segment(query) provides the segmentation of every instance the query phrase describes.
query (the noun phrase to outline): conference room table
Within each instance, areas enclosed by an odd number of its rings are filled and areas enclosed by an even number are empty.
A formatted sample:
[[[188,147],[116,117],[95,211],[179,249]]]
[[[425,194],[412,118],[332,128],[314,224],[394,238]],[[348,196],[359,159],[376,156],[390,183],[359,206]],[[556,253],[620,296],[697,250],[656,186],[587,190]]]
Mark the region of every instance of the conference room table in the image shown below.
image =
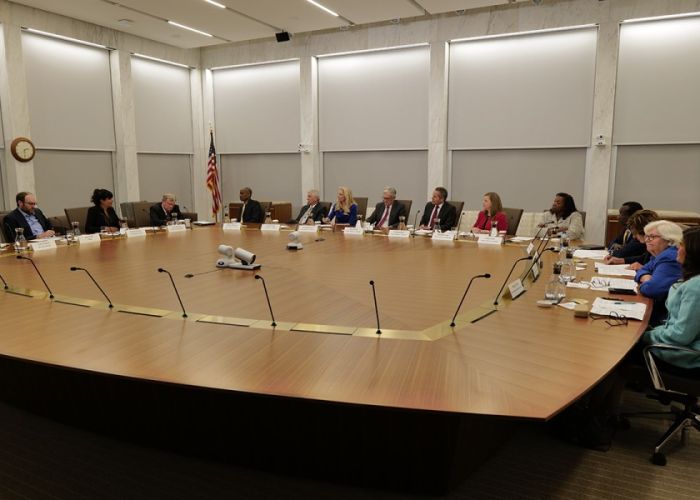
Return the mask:
[[[505,440],[518,421],[548,421],[579,398],[616,367],[644,331],[648,318],[618,326],[575,316],[563,307],[537,308],[557,255],[545,252],[539,281],[524,280],[526,292],[514,301],[503,295],[497,307],[492,304],[515,260],[526,255],[524,242],[484,246],[471,240],[436,241],[426,237],[390,238],[383,234],[347,235],[335,230],[300,234],[303,250],[287,250],[288,231],[261,231],[257,226],[226,232],[218,225],[177,232],[156,232],[143,237],[123,237],[29,253],[53,293],[52,300],[30,261],[16,258],[11,247],[0,254],[0,273],[10,286],[0,296],[3,326],[0,332],[0,398],[42,414],[116,436],[276,471],[395,488],[443,493],[476,467]],[[261,268],[254,271],[215,268],[220,244],[243,248],[254,253]],[[449,324],[470,277],[489,272],[492,278],[475,280],[453,327]],[[567,289],[567,297],[591,301],[602,294],[585,289]],[[159,268],[171,272],[186,310],[185,318],[169,279]],[[86,274],[71,267],[88,269],[114,304],[113,308]],[[377,334],[377,322],[370,280],[375,282],[381,334]],[[264,277],[276,325],[272,322],[262,283],[255,275]],[[514,276],[520,276],[531,262],[517,263]],[[582,277],[593,274],[593,261],[589,261]]]

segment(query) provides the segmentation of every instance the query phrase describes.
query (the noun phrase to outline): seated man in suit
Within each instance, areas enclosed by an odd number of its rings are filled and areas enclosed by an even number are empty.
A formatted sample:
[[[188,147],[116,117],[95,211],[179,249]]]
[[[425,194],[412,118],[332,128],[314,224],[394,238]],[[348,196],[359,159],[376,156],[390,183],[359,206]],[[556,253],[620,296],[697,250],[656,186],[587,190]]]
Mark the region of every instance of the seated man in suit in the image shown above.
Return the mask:
[[[24,236],[28,241],[31,240],[51,237],[56,235],[50,222],[44,215],[41,210],[36,207],[37,203],[34,194],[27,192],[21,192],[16,195],[16,200],[17,208],[5,216],[4,222],[7,241],[11,242],[15,240],[15,228],[24,228]]]
[[[367,222],[374,225],[375,229],[386,231],[397,227],[399,223],[399,217],[406,217],[406,210],[403,204],[396,202],[396,189],[392,187],[385,187],[383,191],[383,201],[377,204],[374,211],[371,216],[367,218]]]
[[[172,218],[183,219],[184,217],[181,212],[179,207],[176,203],[175,195],[166,192],[162,197],[162,201],[152,206],[149,211],[150,217],[150,222],[152,226],[162,226],[166,225],[168,221],[172,220]]]
[[[297,218],[290,221],[293,224],[298,223],[299,225],[310,224],[317,221],[321,221],[327,214],[325,207],[321,206],[320,201],[320,196],[318,190],[313,189],[307,192],[307,204],[302,207]]]
[[[438,229],[442,231],[448,231],[456,224],[457,216],[455,207],[446,201],[448,194],[447,190],[443,187],[436,187],[432,195],[431,201],[426,204],[420,223],[420,229]],[[439,226],[435,223],[439,219]]]
[[[241,222],[246,223],[263,223],[265,219],[265,213],[262,208],[262,207],[258,201],[251,199],[252,191],[250,187],[245,187],[239,190],[239,198],[243,205],[241,209]]]

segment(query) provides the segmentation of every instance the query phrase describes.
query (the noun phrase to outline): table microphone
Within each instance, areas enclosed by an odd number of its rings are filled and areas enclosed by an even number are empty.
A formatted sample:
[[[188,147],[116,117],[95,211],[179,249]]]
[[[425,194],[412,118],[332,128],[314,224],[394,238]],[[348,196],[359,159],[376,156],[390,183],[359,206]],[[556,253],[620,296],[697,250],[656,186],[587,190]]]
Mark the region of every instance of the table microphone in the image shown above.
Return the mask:
[[[4,286],[4,288],[6,291],[9,287],[8,284],[2,275],[0,273],[0,281],[1,279]]]
[[[26,260],[30,261],[46,288],[49,293],[49,298],[53,300],[54,296],[43,276],[38,269],[36,265],[32,259],[28,257],[20,255],[17,255],[16,258],[22,260]]]
[[[376,297],[375,282],[372,280],[370,280],[369,283],[372,288],[373,295],[374,301],[375,312],[377,324],[377,329],[376,333],[381,334],[380,324],[378,310],[377,301]]]
[[[550,251],[555,252],[557,251],[555,247],[551,247],[544,249],[541,253],[537,253],[537,257],[533,259],[533,262],[524,274],[523,277],[527,277],[528,273],[530,273],[533,267],[538,264],[541,260],[542,255],[546,252]],[[537,278],[533,276],[533,280],[531,281],[536,282]]]
[[[275,321],[273,312],[270,301],[269,296],[264,278],[261,276],[256,274],[254,279],[261,280],[263,285],[264,291],[270,312],[272,321],[270,326],[276,327],[277,325]]]
[[[459,239],[459,232],[461,224],[462,218],[465,212],[463,211],[461,211],[460,216],[457,222],[455,239]]]
[[[415,230],[417,230],[418,229],[417,224],[419,214],[420,216],[421,210],[420,208],[416,213],[414,219],[414,231],[413,236],[415,236]]]
[[[158,272],[161,273],[167,273],[169,277],[177,297],[182,309],[183,314],[182,315],[183,319],[188,317],[183,304],[179,293],[173,278],[170,272],[162,268],[158,268]]]
[[[469,282],[467,287],[457,308],[450,324],[451,328],[456,326],[455,321],[456,317],[471,286],[473,281],[478,278],[484,278],[488,279],[492,276],[488,273],[477,275],[473,276]]]
[[[70,268],[71,271],[79,271],[77,270],[83,271],[88,275],[95,285],[107,300],[109,304],[109,309],[113,308],[113,305],[111,301],[105,292],[102,288],[87,269],[80,267],[75,267],[75,266]]]
[[[527,260],[531,260],[534,258],[531,256],[527,256],[516,260],[498,292],[494,301],[493,305],[497,306],[498,305],[501,294],[506,285],[508,280],[512,274],[514,270],[514,269],[518,262]]]

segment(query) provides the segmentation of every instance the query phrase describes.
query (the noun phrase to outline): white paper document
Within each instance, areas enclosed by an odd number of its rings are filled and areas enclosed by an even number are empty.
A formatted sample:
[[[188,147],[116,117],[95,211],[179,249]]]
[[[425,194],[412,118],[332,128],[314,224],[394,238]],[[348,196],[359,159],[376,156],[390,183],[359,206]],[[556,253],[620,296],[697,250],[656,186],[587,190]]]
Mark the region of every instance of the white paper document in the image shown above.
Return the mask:
[[[645,303],[617,300],[610,300],[602,298],[596,298],[592,306],[590,313],[600,315],[609,316],[613,313],[631,319],[643,320],[646,309]]]
[[[633,270],[629,269],[627,264],[615,265],[608,265],[597,262],[595,262],[595,268],[596,272],[602,275],[617,276],[629,276],[633,277],[637,273]]]
[[[507,241],[516,242],[528,242],[533,240],[533,237],[528,237],[518,236],[514,236],[516,237],[512,237]]]
[[[573,256],[576,258],[602,260],[609,254],[607,250],[588,250],[578,249],[574,251]]]

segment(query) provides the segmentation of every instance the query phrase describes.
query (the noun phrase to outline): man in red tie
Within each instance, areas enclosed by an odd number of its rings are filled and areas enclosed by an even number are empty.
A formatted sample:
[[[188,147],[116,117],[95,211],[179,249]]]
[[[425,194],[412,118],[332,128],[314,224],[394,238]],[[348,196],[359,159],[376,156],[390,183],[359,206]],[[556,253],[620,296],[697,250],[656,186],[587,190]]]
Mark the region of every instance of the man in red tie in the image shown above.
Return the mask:
[[[367,222],[374,225],[374,229],[379,229],[386,232],[397,227],[401,216],[406,217],[406,210],[404,205],[396,201],[396,189],[392,187],[385,187],[383,191],[383,201],[377,204],[373,213],[367,218]]]
[[[455,207],[446,201],[448,193],[444,187],[436,187],[433,192],[431,201],[426,204],[420,224],[420,229],[426,229],[431,230],[438,229],[437,221],[439,221],[439,229],[442,231],[449,231],[456,223],[457,219]]]

